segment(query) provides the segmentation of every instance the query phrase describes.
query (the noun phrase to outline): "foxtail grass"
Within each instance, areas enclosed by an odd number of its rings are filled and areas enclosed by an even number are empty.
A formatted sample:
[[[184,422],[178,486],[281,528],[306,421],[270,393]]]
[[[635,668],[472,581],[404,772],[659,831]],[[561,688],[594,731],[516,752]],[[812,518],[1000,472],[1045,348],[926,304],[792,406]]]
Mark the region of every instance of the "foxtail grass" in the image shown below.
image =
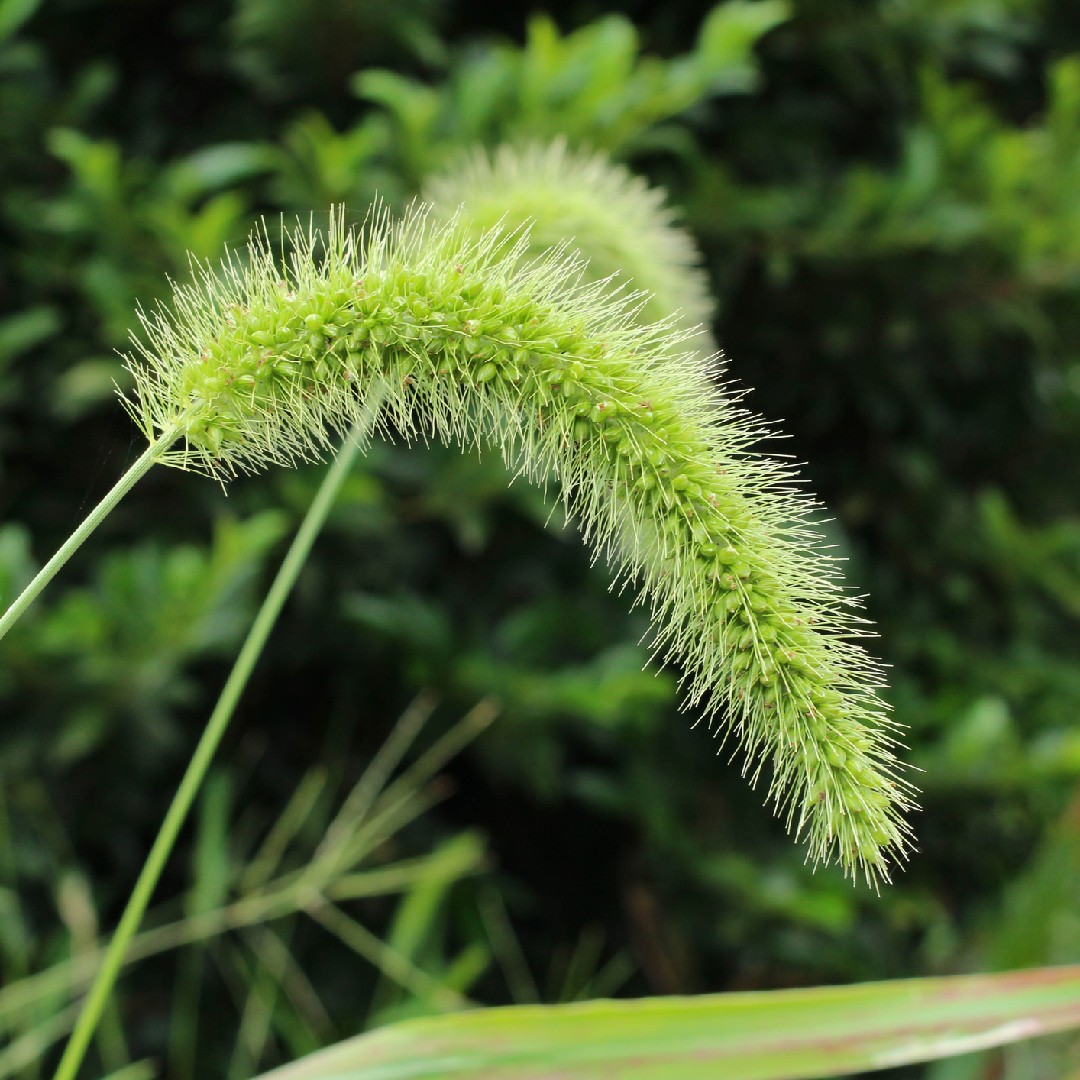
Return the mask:
[[[459,221],[439,222],[420,206],[396,222],[377,211],[359,233],[348,229],[335,212],[327,230],[297,229],[286,261],[257,233],[245,259],[231,258],[222,268],[200,267],[193,282],[176,287],[172,304],[143,315],[144,337],[130,365],[136,389],[126,406],[152,444],[181,431],[160,461],[221,478],[321,456],[357,421],[374,391],[382,397],[376,425],[408,440],[436,439],[465,448],[492,448],[515,473],[554,488],[595,555],[610,562],[617,587],[631,586],[651,611],[655,649],[683,669],[686,705],[739,740],[752,781],[767,775],[769,798],[814,863],[834,861],[876,883],[907,850],[910,789],[897,774],[893,724],[879,695],[882,671],[857,641],[864,624],[812,525],[813,503],[799,492],[792,469],[755,448],[768,429],[724,389],[672,319],[641,323],[642,295],[613,280],[583,281],[582,264],[562,247],[535,257],[527,230],[488,229],[479,236]]]

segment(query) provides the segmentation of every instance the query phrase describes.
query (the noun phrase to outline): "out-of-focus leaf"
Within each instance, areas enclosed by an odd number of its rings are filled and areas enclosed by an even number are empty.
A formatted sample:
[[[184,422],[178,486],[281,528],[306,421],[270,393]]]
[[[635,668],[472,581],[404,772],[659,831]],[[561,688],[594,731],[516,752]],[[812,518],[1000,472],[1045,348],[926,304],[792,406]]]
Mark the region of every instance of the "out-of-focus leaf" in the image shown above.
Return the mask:
[[[794,1080],[878,1069],[953,1055],[1080,1026],[1080,966],[995,975],[894,981],[848,987],[550,1006],[525,1006],[486,1010],[406,1022],[364,1035],[265,1075],[262,1080],[422,1080],[466,1076],[480,1080],[706,1080]]]
[[[0,0],[0,43],[12,36],[34,13],[40,5],[41,0]]]
[[[703,81],[715,92],[746,91],[754,88],[758,74],[753,54],[754,45],[764,34],[784,22],[791,14],[790,5],[784,0],[735,0],[715,7],[706,18],[700,31],[695,58]]]
[[[48,306],[39,306],[0,320],[0,366],[4,365],[7,361],[35,347],[50,338],[59,330],[60,322],[59,314],[56,309]]]
[[[253,143],[233,142],[208,146],[169,166],[165,179],[169,188],[177,198],[188,199],[202,196],[211,191],[234,186],[269,170],[273,165],[276,155],[270,147]]]

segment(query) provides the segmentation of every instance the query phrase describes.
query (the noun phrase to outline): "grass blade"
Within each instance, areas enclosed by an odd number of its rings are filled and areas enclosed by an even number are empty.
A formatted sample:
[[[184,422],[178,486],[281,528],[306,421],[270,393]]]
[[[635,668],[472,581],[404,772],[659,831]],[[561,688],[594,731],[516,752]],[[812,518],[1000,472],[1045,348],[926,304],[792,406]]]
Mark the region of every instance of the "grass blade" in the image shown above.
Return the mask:
[[[498,1080],[685,1080],[786,1080],[845,1074],[935,1059],[1080,1026],[1080,965],[1000,974],[905,980],[840,987],[619,1001],[596,1001],[565,1006],[514,1006],[403,1022],[348,1041],[265,1075],[262,1080],[425,1080],[462,1076]]]

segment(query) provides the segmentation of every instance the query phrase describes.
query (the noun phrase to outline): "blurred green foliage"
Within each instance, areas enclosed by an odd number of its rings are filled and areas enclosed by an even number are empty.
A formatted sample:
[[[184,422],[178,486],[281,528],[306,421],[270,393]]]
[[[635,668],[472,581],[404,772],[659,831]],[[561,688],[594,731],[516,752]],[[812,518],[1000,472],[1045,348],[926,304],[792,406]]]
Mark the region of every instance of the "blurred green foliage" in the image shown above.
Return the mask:
[[[720,306],[716,330],[754,410],[779,422],[831,520],[825,527],[869,605],[923,793],[918,855],[880,898],[809,868],[709,735],[678,710],[675,673],[645,671],[644,625],[535,490],[512,485],[500,465],[436,448],[377,445],[350,481],[276,633],[161,899],[181,921],[247,897],[284,806],[308,841],[290,866],[311,858],[331,804],[309,786],[320,767],[347,791],[416,693],[430,687],[440,701],[420,748],[487,694],[502,702],[498,721],[448,766],[454,793],[387,835],[379,859],[434,855],[401,900],[342,901],[342,921],[271,922],[264,938],[214,932],[200,948],[143,961],[123,990],[97,1045],[102,1064],[157,1075],[199,1075],[242,1076],[378,1021],[434,1008],[440,992],[486,1002],[790,985],[1080,960],[1077,890],[1080,668],[1080,10],[1064,0],[776,0],[661,4],[504,5],[496,27],[453,0],[400,2],[0,0],[0,600],[9,598],[140,448],[112,393],[137,301],[149,306],[188,265],[241,241],[257,216],[322,215],[338,199],[360,220],[376,194],[400,207],[434,170],[474,144],[554,133],[610,151],[667,188],[705,250]],[[228,488],[163,470],[148,478],[0,650],[0,978],[5,986],[88,950],[117,914],[281,545],[320,482],[316,467],[239,481]],[[55,988],[30,1009],[4,1015],[0,1075],[39,1076],[34,1061],[63,1030],[66,991]],[[1056,1078],[1067,1045],[965,1059],[930,1072],[958,1077]],[[486,837],[487,871],[479,877],[475,831]]]

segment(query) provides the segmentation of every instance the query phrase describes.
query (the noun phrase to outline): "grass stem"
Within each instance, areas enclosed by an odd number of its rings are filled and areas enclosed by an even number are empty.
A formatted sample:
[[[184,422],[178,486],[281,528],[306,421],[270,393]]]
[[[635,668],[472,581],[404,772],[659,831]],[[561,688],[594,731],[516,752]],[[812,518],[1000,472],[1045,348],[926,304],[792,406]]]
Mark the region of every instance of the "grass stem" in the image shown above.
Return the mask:
[[[371,428],[359,425],[350,432],[317,493],[285,557],[255,619],[182,778],[117,926],[54,1076],[54,1080],[74,1080],[123,964],[125,952],[140,924],[179,833],[258,658],[361,445]],[[379,404],[374,400],[368,414],[370,420],[377,414]]]
[[[0,639],[5,635],[59,571],[134,485],[162,456],[179,437],[179,431],[168,431],[152,442],[80,524],[25,588],[0,618]]]

